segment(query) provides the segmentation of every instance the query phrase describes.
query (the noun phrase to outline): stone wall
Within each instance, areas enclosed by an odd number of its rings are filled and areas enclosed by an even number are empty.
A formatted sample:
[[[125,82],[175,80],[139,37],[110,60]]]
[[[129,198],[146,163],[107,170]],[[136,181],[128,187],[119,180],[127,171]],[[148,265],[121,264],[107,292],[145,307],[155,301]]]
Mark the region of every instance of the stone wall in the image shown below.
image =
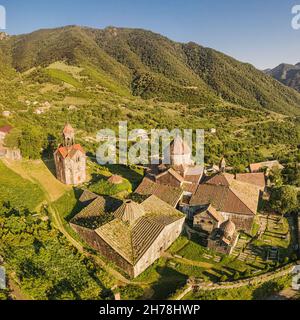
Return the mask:
[[[134,277],[134,269],[132,265],[115,251],[101,238],[98,236],[94,230],[88,229],[71,223],[71,227],[81,236],[84,241],[106,258],[114,263],[120,268],[126,272],[129,276]]]
[[[15,161],[22,160],[22,157],[20,149],[13,149],[5,147],[1,147],[0,145],[0,158],[4,158],[6,159]]]
[[[86,180],[86,156],[81,153],[77,152],[78,153],[71,158],[67,158],[65,159],[58,154],[57,152],[54,156],[55,160],[56,170],[57,179],[64,183],[68,185],[76,185],[84,183]]]
[[[136,277],[144,271],[150,266],[158,259],[162,256],[163,252],[169,248],[172,244],[179,236],[182,232],[185,218],[181,218],[183,219],[177,221],[170,225],[165,227],[165,228],[149,249],[145,253],[135,266],[131,264],[108,245],[102,238],[97,235],[95,231],[90,229],[86,228],[73,224],[71,226],[80,236],[83,240],[102,255],[108,259],[116,264],[119,268],[123,270],[131,277]]]
[[[144,271],[150,266],[158,259],[162,256],[163,252],[165,252],[179,236],[182,232],[185,218],[181,218],[183,219],[177,221],[172,224],[165,227],[165,228],[149,249],[146,252],[143,256],[137,263],[134,268],[134,277],[136,277]]]

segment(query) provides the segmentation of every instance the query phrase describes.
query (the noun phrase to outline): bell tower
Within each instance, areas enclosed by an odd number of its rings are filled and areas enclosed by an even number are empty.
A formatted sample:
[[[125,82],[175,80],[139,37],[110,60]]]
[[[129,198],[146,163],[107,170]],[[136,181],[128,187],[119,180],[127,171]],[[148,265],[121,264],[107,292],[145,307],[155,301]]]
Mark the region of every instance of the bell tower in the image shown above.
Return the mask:
[[[73,128],[70,124],[66,124],[63,131],[63,146],[68,147],[70,147],[74,145],[75,143],[75,132]]]

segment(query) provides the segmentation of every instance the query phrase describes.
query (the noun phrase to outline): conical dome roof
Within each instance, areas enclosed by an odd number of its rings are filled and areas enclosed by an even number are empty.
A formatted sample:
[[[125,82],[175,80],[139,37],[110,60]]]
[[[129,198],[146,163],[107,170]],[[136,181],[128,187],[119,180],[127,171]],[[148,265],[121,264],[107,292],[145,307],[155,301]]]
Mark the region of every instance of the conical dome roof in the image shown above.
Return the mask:
[[[171,141],[170,148],[170,154],[173,155],[186,155],[191,154],[191,150],[188,145],[184,142],[180,136],[176,136],[172,142]]]
[[[236,227],[234,223],[229,219],[230,220],[228,220],[221,224],[220,228],[223,232],[226,239],[227,237],[227,239],[233,237],[234,233],[235,233]]]
[[[127,222],[130,224],[134,223],[137,220],[143,216],[144,216],[145,212],[145,211],[142,205],[138,204],[134,201],[128,200],[122,204],[120,208],[118,208],[114,215],[115,215],[115,217],[120,219],[125,222]]]
[[[67,123],[64,128],[63,131],[64,134],[69,134],[74,132],[74,130],[72,126],[70,125],[72,124]]]

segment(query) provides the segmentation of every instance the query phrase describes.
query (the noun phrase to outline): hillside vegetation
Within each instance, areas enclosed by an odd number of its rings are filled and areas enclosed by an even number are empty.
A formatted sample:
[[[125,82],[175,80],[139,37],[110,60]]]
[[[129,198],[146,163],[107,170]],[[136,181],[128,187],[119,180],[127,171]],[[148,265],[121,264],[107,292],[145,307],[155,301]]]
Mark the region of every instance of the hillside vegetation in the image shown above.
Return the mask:
[[[299,114],[300,95],[279,83],[250,65],[238,61],[217,51],[192,43],[185,44],[177,43],[157,34],[145,30],[117,28],[112,27],[102,30],[72,26],[48,30],[40,30],[26,35],[14,36],[2,41],[0,47],[0,64],[6,65],[1,73],[12,74],[14,69],[20,72],[24,72],[36,67],[45,67],[57,61],[65,61],[69,64],[83,67],[88,71],[84,73],[99,80],[103,86],[129,92],[147,99],[152,98],[158,98],[162,101],[192,103],[213,103],[222,100],[238,104],[251,109],[266,109],[287,114]],[[64,80],[72,85],[78,86],[62,72],[58,73],[51,70],[47,72],[50,77],[60,80]]]

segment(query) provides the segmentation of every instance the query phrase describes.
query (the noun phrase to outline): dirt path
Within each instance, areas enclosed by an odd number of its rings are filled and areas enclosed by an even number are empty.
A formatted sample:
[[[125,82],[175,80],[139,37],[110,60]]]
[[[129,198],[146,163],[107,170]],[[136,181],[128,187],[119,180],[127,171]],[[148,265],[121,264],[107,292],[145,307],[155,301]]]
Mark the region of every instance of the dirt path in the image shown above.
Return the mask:
[[[28,296],[24,294],[18,284],[10,277],[9,276],[8,282],[8,286],[10,290],[11,294],[10,293],[11,297],[15,300],[19,300],[22,301],[31,300]]]

